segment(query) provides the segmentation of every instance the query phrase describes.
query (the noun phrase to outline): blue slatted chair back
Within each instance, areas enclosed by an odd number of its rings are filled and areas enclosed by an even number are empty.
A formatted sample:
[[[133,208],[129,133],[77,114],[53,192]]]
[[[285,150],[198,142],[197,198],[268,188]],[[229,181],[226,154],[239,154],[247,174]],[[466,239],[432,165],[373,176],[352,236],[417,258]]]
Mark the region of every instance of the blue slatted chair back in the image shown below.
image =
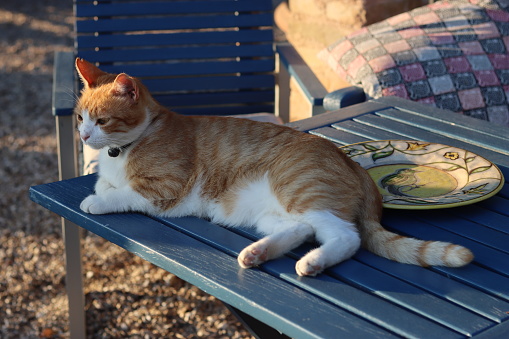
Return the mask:
[[[274,69],[275,65],[273,41],[273,6],[271,0],[142,1],[125,0],[105,1],[75,0],[76,32],[75,45],[78,56],[96,64],[105,71],[115,73],[123,72],[141,79],[160,103],[182,114],[222,115],[265,112],[274,112]]]

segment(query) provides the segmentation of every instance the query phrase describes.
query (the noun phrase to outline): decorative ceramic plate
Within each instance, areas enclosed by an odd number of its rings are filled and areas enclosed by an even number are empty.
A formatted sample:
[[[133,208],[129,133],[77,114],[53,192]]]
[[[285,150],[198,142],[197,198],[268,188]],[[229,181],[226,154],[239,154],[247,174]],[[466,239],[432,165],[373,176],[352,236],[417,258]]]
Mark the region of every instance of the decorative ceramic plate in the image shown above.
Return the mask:
[[[503,175],[496,165],[482,157],[462,149],[445,145],[418,141],[390,140],[359,143],[341,147],[347,155],[366,169],[376,183],[383,198],[384,207],[398,209],[431,209],[453,207],[474,203],[488,198],[496,194],[502,187],[504,183]]]

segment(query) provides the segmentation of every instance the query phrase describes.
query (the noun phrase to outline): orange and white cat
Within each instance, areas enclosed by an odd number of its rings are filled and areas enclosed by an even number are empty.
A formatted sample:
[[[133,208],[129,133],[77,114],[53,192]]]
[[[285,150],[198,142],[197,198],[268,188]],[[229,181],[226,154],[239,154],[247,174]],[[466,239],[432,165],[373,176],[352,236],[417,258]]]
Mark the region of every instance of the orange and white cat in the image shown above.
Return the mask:
[[[318,274],[326,268],[345,260],[354,255],[361,245],[379,255],[399,262],[421,265],[445,265],[455,267],[465,265],[474,258],[467,248],[447,243],[417,240],[389,232],[380,225],[382,206],[380,194],[367,172],[348,157],[332,143],[322,138],[299,132],[284,126],[235,118],[181,116],[159,105],[139,80],[124,74],[114,75],[102,71],[87,61],[76,59],[76,67],[85,87],[75,109],[79,125],[79,132],[83,143],[99,151],[99,178],[95,187],[95,194],[88,196],[81,204],[81,210],[94,214],[118,213],[132,211],[161,216],[194,216],[210,218],[214,222],[230,227],[253,227],[265,237],[245,248],[238,257],[239,264],[246,269],[282,255],[309,239],[315,238],[321,245],[308,253],[296,263],[296,272],[301,276]]]

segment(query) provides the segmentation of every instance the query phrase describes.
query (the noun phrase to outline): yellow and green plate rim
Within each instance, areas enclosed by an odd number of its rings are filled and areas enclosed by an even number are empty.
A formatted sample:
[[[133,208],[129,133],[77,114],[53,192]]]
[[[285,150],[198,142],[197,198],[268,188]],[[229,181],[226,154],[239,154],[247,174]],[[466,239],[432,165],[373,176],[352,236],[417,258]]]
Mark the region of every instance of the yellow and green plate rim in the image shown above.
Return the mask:
[[[481,161],[487,164],[495,170],[491,171],[496,177],[485,179],[482,180],[488,180],[499,181],[498,186],[496,183],[490,183],[491,186],[497,185],[482,193],[475,193],[477,197],[470,197],[463,191],[464,197],[458,201],[452,202],[440,202],[440,199],[448,199],[452,197],[446,194],[440,195],[435,198],[427,198],[427,202],[420,201],[417,203],[411,201],[417,201],[420,199],[395,199],[382,185],[379,179],[370,174],[375,182],[384,200],[383,205],[385,208],[419,210],[449,208],[463,206],[479,202],[489,198],[498,193],[503,187],[505,180],[501,171],[496,165],[487,159],[472,152],[458,147],[437,143],[427,142],[416,140],[378,140],[362,142],[341,146],[340,148],[348,151],[347,155],[354,159],[358,155],[348,153],[363,147],[367,154],[372,152],[371,161],[375,162],[379,159],[385,158],[383,166],[391,165],[392,159],[388,159],[395,153],[394,150],[390,151],[381,151],[390,146],[399,152],[403,152],[391,145],[406,143],[407,145],[407,153],[414,151],[426,151],[426,147],[437,147],[437,150],[429,153],[431,154],[443,149],[448,149],[462,151],[465,155],[470,154],[469,158],[463,158],[466,167],[469,159],[478,158],[476,161]],[[406,159],[404,165],[427,167],[434,167],[425,162],[413,162]],[[357,162],[367,170],[379,167],[377,165],[362,163]],[[447,161],[455,161],[460,157],[453,159],[454,152],[446,152],[443,156],[450,153]],[[391,203],[385,201],[390,199],[399,201],[399,203]],[[374,145],[382,145],[387,144],[386,146],[378,149]],[[417,153],[413,156],[424,156],[424,160],[426,155]],[[394,162],[393,165],[403,165],[403,163],[398,163]],[[411,147],[418,148],[415,150],[408,150]],[[372,155],[379,155],[375,160]],[[446,165],[446,160],[442,162]],[[470,171],[468,177],[470,181]],[[484,168],[488,166],[480,166]],[[472,182],[467,181],[467,184]]]

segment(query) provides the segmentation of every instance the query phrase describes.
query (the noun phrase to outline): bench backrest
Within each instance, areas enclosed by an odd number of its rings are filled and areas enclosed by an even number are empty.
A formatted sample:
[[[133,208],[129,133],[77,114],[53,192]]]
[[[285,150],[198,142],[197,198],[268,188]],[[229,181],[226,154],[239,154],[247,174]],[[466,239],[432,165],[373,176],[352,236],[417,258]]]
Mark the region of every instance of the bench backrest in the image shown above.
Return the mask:
[[[173,1],[105,1],[75,0],[76,31],[75,46],[78,56],[95,63],[105,71],[116,73],[122,72],[141,78],[159,102],[182,114],[208,114],[221,115],[262,112],[274,112],[274,77],[273,12],[272,0],[237,0]]]

